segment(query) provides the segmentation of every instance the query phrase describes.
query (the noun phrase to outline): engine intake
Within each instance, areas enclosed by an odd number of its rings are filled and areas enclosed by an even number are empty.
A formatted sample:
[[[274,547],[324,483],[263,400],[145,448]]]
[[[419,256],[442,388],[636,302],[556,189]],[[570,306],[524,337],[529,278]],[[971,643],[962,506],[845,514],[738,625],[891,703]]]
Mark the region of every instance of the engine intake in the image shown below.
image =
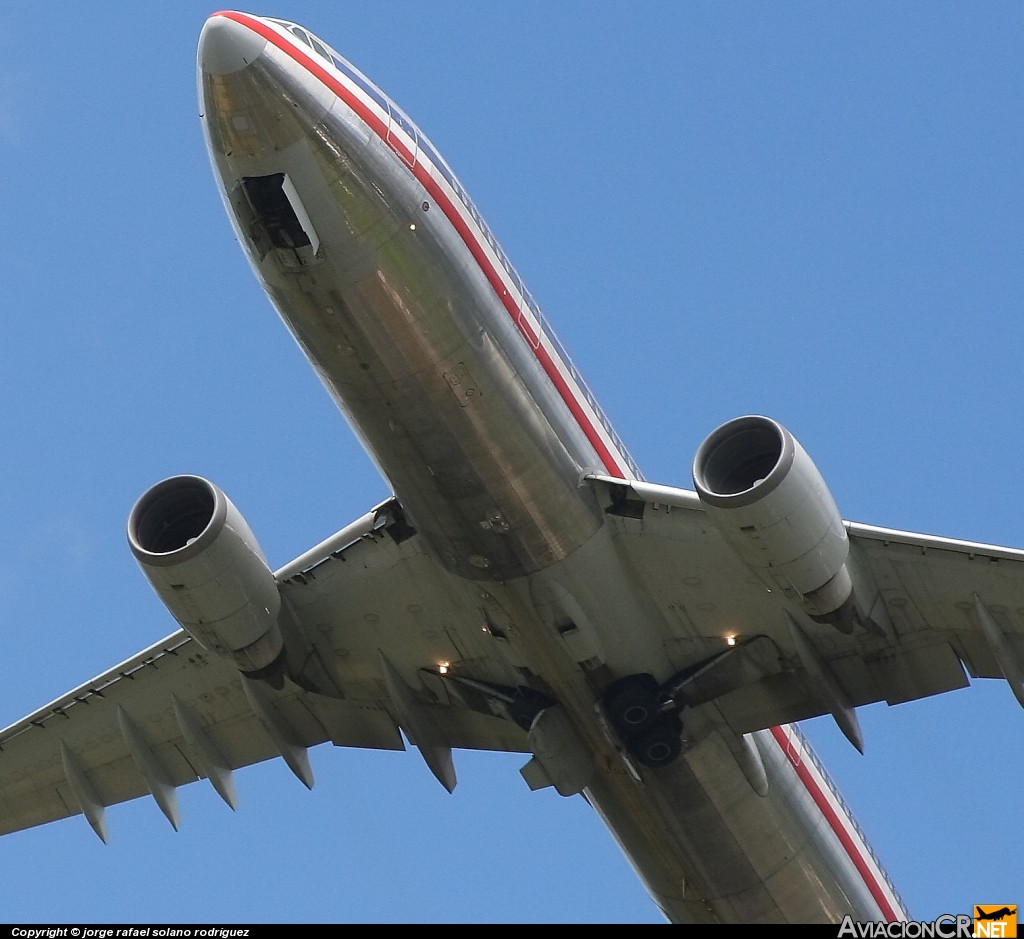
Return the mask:
[[[147,491],[134,506],[128,521],[128,540],[132,551],[153,588],[183,629],[205,648],[225,658],[250,677],[268,677],[283,668],[284,648],[278,621],[281,603],[277,583],[249,526],[227,496],[212,483],[198,476],[178,476],[162,481]]]
[[[853,584],[848,568],[849,542],[838,508],[816,466],[795,438],[779,422],[757,415],[737,418],[714,430],[698,448],[692,474],[696,490],[714,524],[747,565],[769,586],[798,593],[808,614],[822,617],[837,611],[850,598]]]

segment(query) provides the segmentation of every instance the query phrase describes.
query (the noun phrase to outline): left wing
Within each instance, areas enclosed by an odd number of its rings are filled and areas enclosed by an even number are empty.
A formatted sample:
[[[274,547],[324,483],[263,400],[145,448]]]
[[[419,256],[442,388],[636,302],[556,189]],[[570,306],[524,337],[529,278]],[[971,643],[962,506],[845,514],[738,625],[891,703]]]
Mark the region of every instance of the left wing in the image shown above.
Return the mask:
[[[814,617],[803,609],[795,592],[746,565],[719,529],[695,492],[608,477],[590,477],[609,516],[619,557],[641,589],[654,600],[671,632],[664,640],[664,653],[678,677],[666,684],[675,691],[677,705],[697,707],[713,701],[736,732],[744,733],[831,713],[851,740],[860,746],[853,708],[878,700],[894,704],[966,686],[971,677],[1003,677],[1024,706],[1024,551],[908,533],[845,522],[859,613],[853,623]]]
[[[176,829],[180,823],[175,788],[205,777],[231,806],[235,804],[231,770],[280,756],[308,787],[314,782],[305,750],[319,743],[383,749],[404,749],[400,725],[409,731],[409,711],[425,715],[430,744],[436,747],[526,751],[526,733],[486,698],[418,673],[423,664],[475,658],[474,673],[499,683],[510,678],[485,650],[456,645],[453,634],[469,635],[497,612],[484,609],[487,602],[439,567],[420,547],[421,539],[395,537],[390,502],[377,508],[354,540],[344,531],[278,572],[276,578],[293,629],[288,641],[301,649],[300,685],[287,679],[279,690],[243,677],[231,663],[179,631],[0,732],[0,834],[83,813],[99,836],[106,840],[104,807],[150,793]],[[330,695],[313,690],[317,684],[330,685]],[[395,697],[411,695],[404,709]]]

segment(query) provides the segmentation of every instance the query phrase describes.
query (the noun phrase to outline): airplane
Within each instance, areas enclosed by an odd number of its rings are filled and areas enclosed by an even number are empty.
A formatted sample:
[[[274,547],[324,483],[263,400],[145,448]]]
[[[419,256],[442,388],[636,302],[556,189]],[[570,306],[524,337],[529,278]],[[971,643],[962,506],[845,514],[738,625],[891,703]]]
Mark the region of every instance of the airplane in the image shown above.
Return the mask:
[[[1003,919],[1015,912],[1015,908],[1007,907],[1003,907],[986,912],[981,906],[976,906],[975,911],[975,918],[979,920],[994,920]]]

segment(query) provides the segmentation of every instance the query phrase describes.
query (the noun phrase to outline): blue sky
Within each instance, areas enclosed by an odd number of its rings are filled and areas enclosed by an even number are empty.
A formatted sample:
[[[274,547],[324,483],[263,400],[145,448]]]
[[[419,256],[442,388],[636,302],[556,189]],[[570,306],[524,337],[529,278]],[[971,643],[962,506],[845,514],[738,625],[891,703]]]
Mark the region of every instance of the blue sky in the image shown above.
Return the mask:
[[[704,436],[729,417],[762,411],[787,424],[816,461],[847,519],[1006,545],[1024,545],[1024,512],[1020,509],[1022,298],[1022,9],[1019,3],[634,3],[435,4],[283,2],[266,13],[300,21],[351,59],[409,112],[458,173],[651,481],[689,486],[691,457]],[[207,6],[120,4],[50,10],[12,0],[0,27],[0,165],[4,181],[0,334],[3,460],[0,622],[5,647],[1,724],[9,723],[174,629],[124,545],[124,522],[135,498],[161,477],[193,471],[217,481],[244,513],[277,567],[379,502],[388,492],[252,279],[217,198],[197,119],[193,61]],[[659,917],[612,840],[582,802],[526,790],[515,757],[459,753],[460,787],[448,797],[415,755],[317,749],[311,755],[318,785],[308,794],[279,760],[237,774],[242,805],[233,815],[204,783],[182,789],[183,829],[176,835],[149,800],[108,809],[112,843],[105,848],[80,818],[0,839],[0,917],[13,922],[659,922]],[[972,904],[1023,902],[1024,715],[1005,686],[986,682],[936,701],[861,709],[866,755],[857,755],[828,720],[806,728],[915,917],[967,911]]]

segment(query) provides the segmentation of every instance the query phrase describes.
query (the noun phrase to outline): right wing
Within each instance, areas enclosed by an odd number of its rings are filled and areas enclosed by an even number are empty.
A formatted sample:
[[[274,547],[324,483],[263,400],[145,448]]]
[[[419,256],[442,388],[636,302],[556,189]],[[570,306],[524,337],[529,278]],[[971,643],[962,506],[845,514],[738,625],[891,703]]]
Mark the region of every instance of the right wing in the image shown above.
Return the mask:
[[[967,686],[971,677],[1005,678],[1022,706],[1024,699],[1024,551],[844,522],[852,559],[867,585],[864,608],[871,624],[845,632],[798,612],[798,604],[777,587],[769,590],[724,539],[695,492],[641,482],[591,476],[607,511],[622,564],[669,625],[663,650],[679,676],[677,701],[694,708],[711,702],[736,733],[749,733],[830,713],[855,736],[853,708],[874,702],[901,703]],[[726,635],[741,636],[733,651],[722,654]]]
[[[442,570],[420,546],[421,539],[396,537],[388,502],[374,511],[372,524],[353,541],[337,536],[277,572],[283,601],[290,607],[307,647],[304,673],[332,686],[330,695],[308,691],[288,680],[280,691],[245,678],[228,662],[209,652],[180,630],[0,732],[0,835],[83,812],[98,835],[106,840],[104,807],[151,793],[174,827],[179,826],[175,788],[208,777],[224,800],[234,806],[232,769],[280,756],[308,787],[313,781],[305,749],[327,741],[339,746],[403,750],[400,709],[392,698],[383,657],[406,683],[433,693],[416,692],[416,707],[428,714],[435,744],[446,747],[527,751],[526,734],[484,696],[467,693],[418,671],[424,663],[473,658],[476,674],[498,683],[513,683],[506,667],[489,655],[484,641],[475,649],[454,642],[455,631],[468,636],[501,614],[487,608],[487,598]]]

